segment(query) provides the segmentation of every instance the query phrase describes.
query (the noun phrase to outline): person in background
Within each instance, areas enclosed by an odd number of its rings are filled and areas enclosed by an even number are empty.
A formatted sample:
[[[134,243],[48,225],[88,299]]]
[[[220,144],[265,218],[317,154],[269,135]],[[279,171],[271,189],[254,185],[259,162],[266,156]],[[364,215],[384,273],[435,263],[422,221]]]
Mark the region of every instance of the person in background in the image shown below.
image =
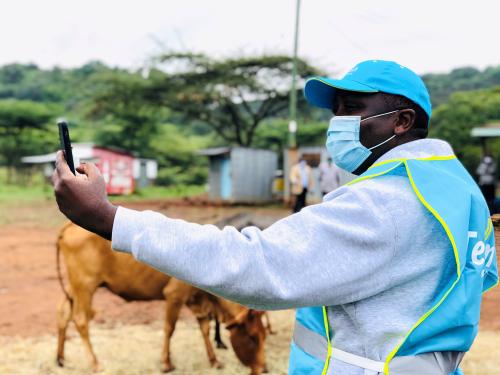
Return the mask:
[[[299,212],[303,208],[307,205],[306,200],[307,192],[311,189],[313,184],[312,177],[311,168],[303,157],[299,157],[299,162],[292,167],[290,172],[291,192],[295,196],[295,200],[293,208],[293,213]]]
[[[340,178],[339,169],[333,162],[331,157],[328,157],[327,162],[321,163],[320,168],[320,178],[319,176],[321,192],[323,196],[336,189],[340,184]]]
[[[485,154],[478,167],[476,171],[479,179],[479,185],[481,190],[488,205],[491,214],[495,213],[494,212],[494,205],[496,185],[496,164],[490,153]]]

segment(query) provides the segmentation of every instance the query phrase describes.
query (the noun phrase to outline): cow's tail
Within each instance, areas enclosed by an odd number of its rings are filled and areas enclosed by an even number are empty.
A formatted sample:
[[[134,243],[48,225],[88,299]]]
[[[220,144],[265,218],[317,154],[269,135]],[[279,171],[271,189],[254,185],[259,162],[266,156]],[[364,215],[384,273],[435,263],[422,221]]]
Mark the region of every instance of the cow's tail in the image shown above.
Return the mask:
[[[73,299],[69,292],[67,290],[64,284],[64,282],[61,271],[60,260],[60,243],[64,234],[65,230],[71,225],[71,222],[64,225],[59,234],[56,244],[56,265],[59,283],[63,292],[64,293],[66,298],[69,301],[71,310],[73,306]]]

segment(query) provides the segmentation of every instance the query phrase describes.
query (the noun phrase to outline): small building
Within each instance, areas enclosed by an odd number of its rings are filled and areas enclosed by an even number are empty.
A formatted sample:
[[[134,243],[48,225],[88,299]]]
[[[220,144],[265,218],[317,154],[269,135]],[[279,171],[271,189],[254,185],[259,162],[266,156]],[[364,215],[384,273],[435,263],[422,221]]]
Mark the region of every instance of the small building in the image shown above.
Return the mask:
[[[273,201],[273,196],[272,192],[273,182],[277,168],[277,155],[275,152],[268,150],[237,147],[221,147],[202,150],[199,154],[209,157],[209,175],[208,179],[209,191],[209,199],[216,201],[224,201],[234,203],[258,203]]]
[[[155,179],[156,180],[158,172],[158,168],[157,161],[153,159],[135,158],[133,162],[133,175],[135,183],[136,188],[141,189],[154,184]]]
[[[118,148],[110,147],[102,147],[96,146],[92,143],[74,143],[72,146],[73,157],[75,166],[77,166],[82,162],[94,162],[101,172],[106,183],[106,190],[109,195],[123,195],[132,194],[138,182],[141,187],[145,186],[155,179],[157,171],[156,161],[147,159],[139,159],[135,157],[133,153]],[[43,166],[44,176],[50,177],[54,168],[56,153],[51,153],[46,155],[28,156],[22,158],[23,163]]]
[[[475,137],[480,139],[482,148],[483,155],[487,154],[489,150],[488,148],[487,139],[490,138],[496,138],[500,137],[500,122],[493,122],[487,124],[482,127],[474,127],[471,131],[471,137]]]

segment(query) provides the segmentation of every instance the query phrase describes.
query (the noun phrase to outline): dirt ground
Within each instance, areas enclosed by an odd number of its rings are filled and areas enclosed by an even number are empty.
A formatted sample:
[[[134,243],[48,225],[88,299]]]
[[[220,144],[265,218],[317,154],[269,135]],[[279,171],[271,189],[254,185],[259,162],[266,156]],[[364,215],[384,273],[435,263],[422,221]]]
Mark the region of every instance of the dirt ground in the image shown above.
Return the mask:
[[[31,206],[11,207],[7,208],[12,214],[10,223],[0,226],[0,336],[13,336],[30,337],[54,332],[55,322],[55,307],[62,296],[61,288],[57,279],[55,243],[59,229],[65,220],[52,202]],[[98,312],[95,322],[100,323],[118,322],[124,324],[147,324],[162,317],[162,301],[144,302],[126,302],[101,287],[95,295],[94,304]],[[280,208],[219,207],[179,205],[177,201],[171,204],[163,202],[146,202],[144,203],[128,203],[127,207],[139,209],[154,209],[174,217],[201,223],[214,222],[226,216],[250,210],[257,215],[264,215],[277,219],[287,214],[287,210]]]
[[[70,328],[67,349],[67,367],[61,370],[55,366],[55,308],[62,295],[57,278],[55,262],[55,242],[59,228],[65,221],[52,201],[33,204],[7,205],[0,208],[0,305],[0,374],[80,374],[91,373],[80,340],[74,328]],[[103,364],[102,374],[159,374],[159,362],[162,339],[163,302],[159,301],[147,302],[126,302],[104,289],[99,289],[95,296],[93,305],[98,312],[91,326],[91,337],[97,354]],[[173,339],[173,357],[178,369],[177,374],[244,374],[248,372],[236,359],[231,351],[217,350],[217,354],[226,365],[224,370],[209,370],[197,324],[186,309]],[[498,355],[500,344],[500,288],[485,295],[483,303],[480,336],[463,364],[467,375],[500,374],[500,359]],[[213,222],[228,215],[246,211],[275,220],[287,215],[289,211],[281,207],[268,208],[193,206],[182,202],[152,201],[153,202],[127,203],[128,207],[139,209],[155,209],[171,216],[202,223]],[[293,316],[291,311],[271,312],[271,319],[279,334],[270,337],[266,346],[269,366],[272,374],[285,374]]]

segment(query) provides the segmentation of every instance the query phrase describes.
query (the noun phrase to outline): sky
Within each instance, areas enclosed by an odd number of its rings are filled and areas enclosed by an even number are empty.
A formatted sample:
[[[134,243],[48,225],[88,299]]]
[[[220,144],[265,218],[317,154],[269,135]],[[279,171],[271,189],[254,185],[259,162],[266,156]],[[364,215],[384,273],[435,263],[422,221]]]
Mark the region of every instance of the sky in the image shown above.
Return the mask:
[[[164,0],[84,0],[11,0],[3,2],[0,17],[0,65],[15,62],[25,63],[32,62],[44,68],[79,66],[91,60],[100,60],[109,65],[137,69],[147,65],[153,56],[167,50],[204,52],[217,58],[276,53],[292,55],[296,5],[296,0],[184,0],[180,1]],[[369,59],[393,60],[412,69],[420,74],[432,72],[439,73],[463,66],[473,66],[481,69],[493,65],[500,65],[500,29],[498,25],[500,0],[477,0],[472,2],[444,0],[397,1],[389,0],[368,1],[362,0],[302,0],[300,11],[299,56],[326,71],[330,76],[337,77],[345,73],[358,62]]]

